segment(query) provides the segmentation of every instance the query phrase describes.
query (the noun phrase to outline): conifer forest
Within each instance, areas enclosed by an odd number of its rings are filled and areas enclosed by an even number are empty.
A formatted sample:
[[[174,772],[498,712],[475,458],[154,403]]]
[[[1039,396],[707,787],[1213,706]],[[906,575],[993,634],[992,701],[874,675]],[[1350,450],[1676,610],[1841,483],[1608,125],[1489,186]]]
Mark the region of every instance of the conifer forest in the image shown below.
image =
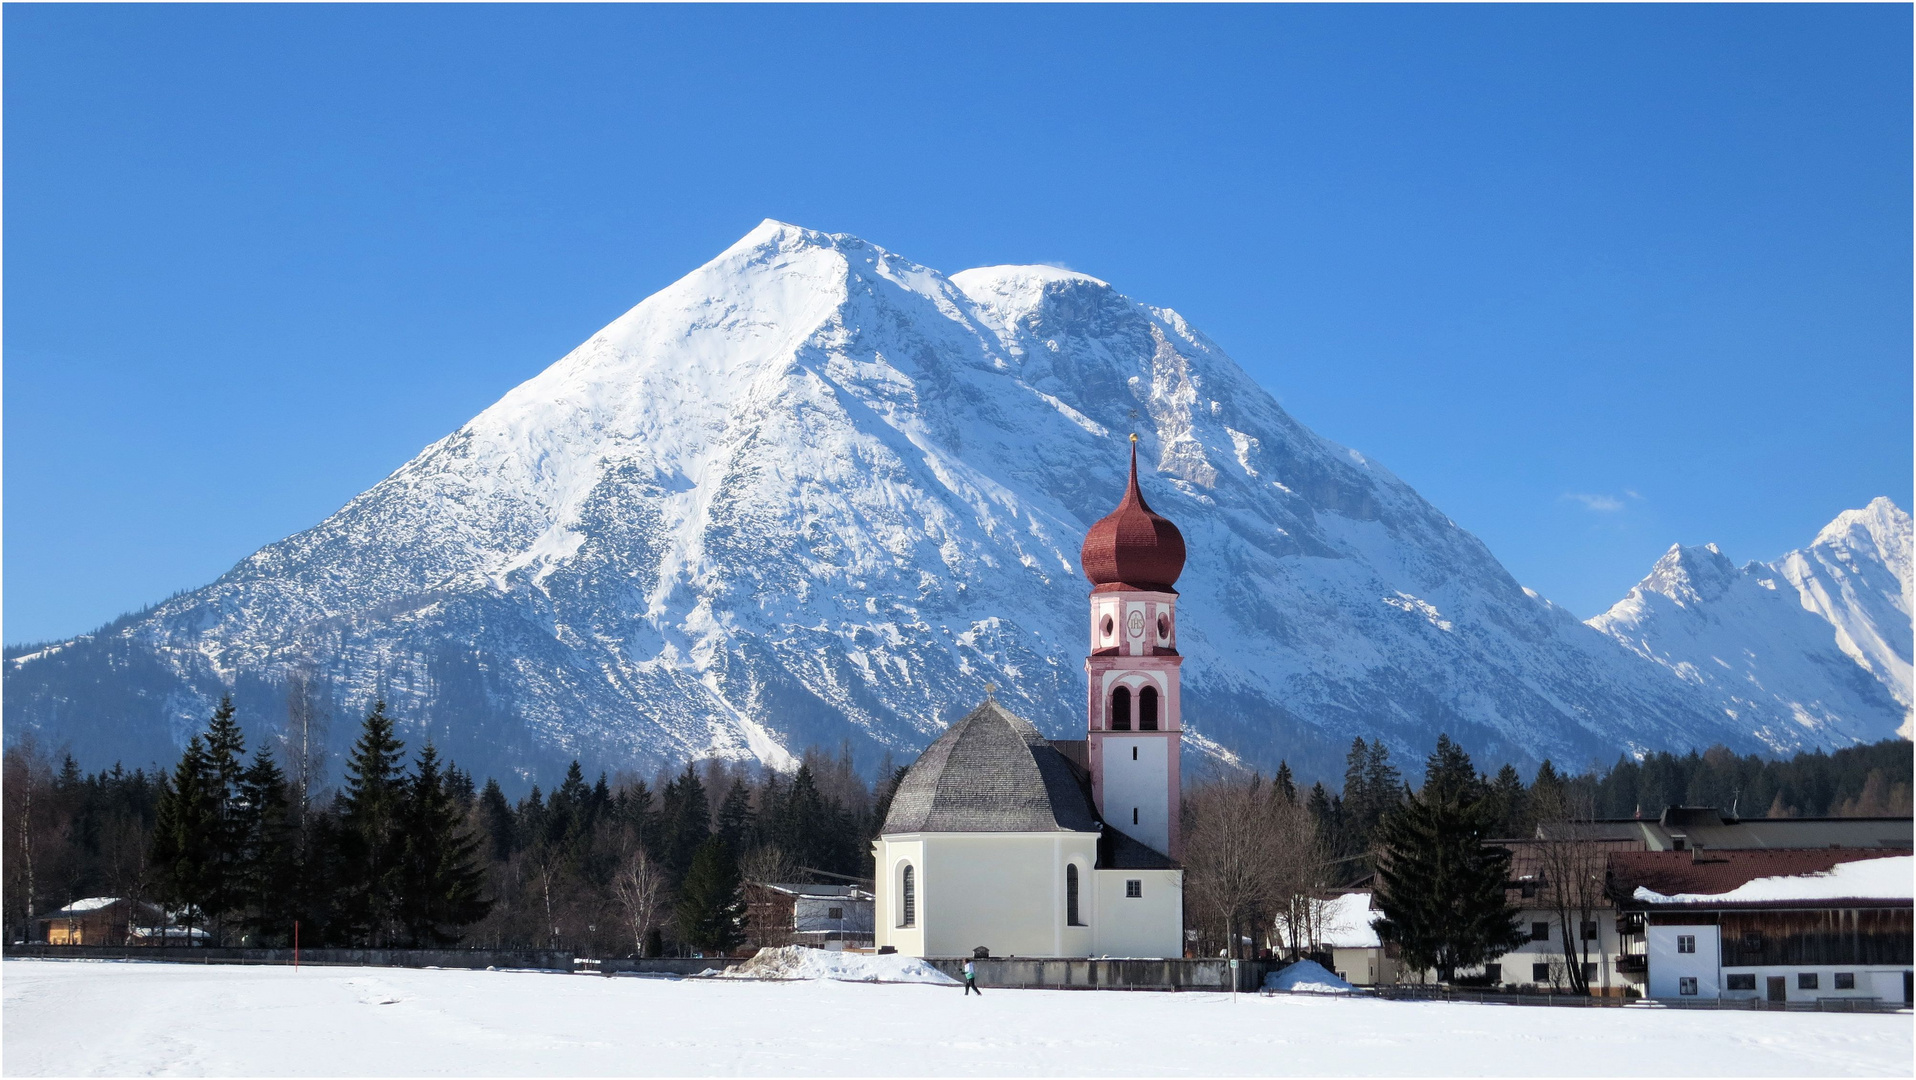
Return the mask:
[[[304,946],[554,948],[616,956],[730,953],[762,937],[746,922],[740,884],[747,881],[870,882],[872,845],[905,769],[890,760],[862,773],[846,751],[807,750],[790,773],[707,759],[650,777],[596,773],[575,761],[559,784],[512,797],[496,779],[477,780],[426,743],[406,745],[383,704],[370,709],[345,760],[331,763],[284,734],[249,745],[230,702],[222,704],[169,769],[85,768],[71,756],[24,739],[5,750],[4,891],[6,940],[30,940],[35,918],[84,897],[128,897],[165,907],[182,933],[210,944],[288,946],[297,927]],[[1668,805],[1704,805],[1751,816],[1860,816],[1910,813],[1911,758],[1903,740],[1776,760],[1712,750],[1621,759],[1609,768],[1570,774],[1546,762],[1527,780],[1510,766],[1480,774],[1463,748],[1446,738],[1409,777],[1380,742],[1353,741],[1341,785],[1301,786],[1286,765],[1269,778],[1204,769],[1185,790],[1186,917],[1194,951],[1209,956],[1258,927],[1262,941],[1299,951],[1299,900],[1362,881],[1374,882],[1395,940],[1436,967],[1456,966],[1505,946],[1498,853],[1451,862],[1472,867],[1460,880],[1432,883],[1417,861],[1442,843],[1477,853],[1498,837],[1522,837],[1570,801],[1594,817],[1653,817]],[[1416,913],[1436,903],[1478,907],[1474,929],[1421,924]],[[1456,897],[1413,896],[1431,888],[1458,892]]]

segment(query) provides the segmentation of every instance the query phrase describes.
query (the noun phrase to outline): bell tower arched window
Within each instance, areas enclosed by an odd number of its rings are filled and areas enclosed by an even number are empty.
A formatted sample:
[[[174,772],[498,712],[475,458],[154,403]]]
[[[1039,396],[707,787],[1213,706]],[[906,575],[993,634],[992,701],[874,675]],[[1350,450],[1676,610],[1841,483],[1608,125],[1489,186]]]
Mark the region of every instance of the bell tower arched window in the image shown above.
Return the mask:
[[[1141,689],[1138,698],[1139,731],[1158,731],[1158,710],[1159,698],[1158,691],[1153,687],[1147,686]]]
[[[1128,688],[1121,686],[1113,691],[1111,702],[1111,729],[1118,731],[1131,731],[1131,695]]]
[[[1067,926],[1085,926],[1080,917],[1079,892],[1079,871],[1075,862],[1066,865],[1066,904]]]
[[[915,927],[915,875],[913,866],[907,864],[902,868],[900,896],[900,927]]]

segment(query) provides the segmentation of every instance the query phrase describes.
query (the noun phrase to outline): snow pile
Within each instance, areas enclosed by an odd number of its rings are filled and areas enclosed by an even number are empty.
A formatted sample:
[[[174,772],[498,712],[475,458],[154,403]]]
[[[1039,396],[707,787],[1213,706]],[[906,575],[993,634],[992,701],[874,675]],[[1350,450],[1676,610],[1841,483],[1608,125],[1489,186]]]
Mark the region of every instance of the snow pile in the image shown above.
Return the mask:
[[[1264,989],[1288,992],[1323,993],[1355,993],[1356,988],[1332,972],[1312,960],[1298,960],[1280,971],[1267,974],[1264,981]]]
[[[816,979],[859,982],[922,983],[940,985],[957,985],[957,981],[920,959],[896,954],[879,955],[828,951],[792,945],[762,948],[752,959],[726,969],[720,978],[797,980]]]
[[[1916,872],[1916,856],[1895,856],[1839,864],[1826,873],[1758,878],[1727,892],[1716,894],[1683,894],[1665,895],[1640,886],[1634,894],[1636,900],[1653,903],[1749,903],[1783,901],[1816,901],[1850,899],[1910,900],[1916,891],[1912,886],[1912,874]]]

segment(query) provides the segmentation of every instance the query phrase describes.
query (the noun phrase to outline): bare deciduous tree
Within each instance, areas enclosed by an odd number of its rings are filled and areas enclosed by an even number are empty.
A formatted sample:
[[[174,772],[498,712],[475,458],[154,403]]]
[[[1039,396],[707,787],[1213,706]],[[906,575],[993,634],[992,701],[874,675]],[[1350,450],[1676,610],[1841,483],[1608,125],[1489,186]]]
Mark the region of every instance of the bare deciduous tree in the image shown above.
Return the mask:
[[[1588,792],[1577,786],[1561,785],[1533,792],[1539,828],[1534,850],[1541,878],[1537,900],[1552,912],[1560,930],[1562,966],[1552,965],[1552,980],[1575,994],[1588,995],[1591,986],[1586,975],[1595,948],[1600,959],[1598,915],[1609,908],[1603,890],[1607,851],[1594,832],[1594,804]],[[1585,934],[1586,928],[1596,928],[1598,933]]]
[[[1246,928],[1266,925],[1271,916],[1295,927],[1309,919],[1307,898],[1316,887],[1322,864],[1313,822],[1307,810],[1258,776],[1217,780],[1194,787],[1184,801],[1186,898],[1197,916],[1222,924],[1229,952],[1239,956]]]
[[[644,955],[646,937],[657,920],[664,887],[664,870],[646,852],[643,846],[635,841],[628,846],[612,884],[614,894],[625,915],[634,945],[634,956]]]

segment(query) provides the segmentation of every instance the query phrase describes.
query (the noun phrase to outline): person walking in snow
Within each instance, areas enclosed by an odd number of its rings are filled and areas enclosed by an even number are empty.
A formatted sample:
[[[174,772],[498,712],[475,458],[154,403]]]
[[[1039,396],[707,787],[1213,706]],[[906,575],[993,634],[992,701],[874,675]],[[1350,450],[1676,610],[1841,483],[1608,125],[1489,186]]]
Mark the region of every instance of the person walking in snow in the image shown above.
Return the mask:
[[[971,960],[967,960],[964,966],[965,989],[962,997],[975,993],[982,997],[982,992],[977,988],[975,980],[975,963]]]

